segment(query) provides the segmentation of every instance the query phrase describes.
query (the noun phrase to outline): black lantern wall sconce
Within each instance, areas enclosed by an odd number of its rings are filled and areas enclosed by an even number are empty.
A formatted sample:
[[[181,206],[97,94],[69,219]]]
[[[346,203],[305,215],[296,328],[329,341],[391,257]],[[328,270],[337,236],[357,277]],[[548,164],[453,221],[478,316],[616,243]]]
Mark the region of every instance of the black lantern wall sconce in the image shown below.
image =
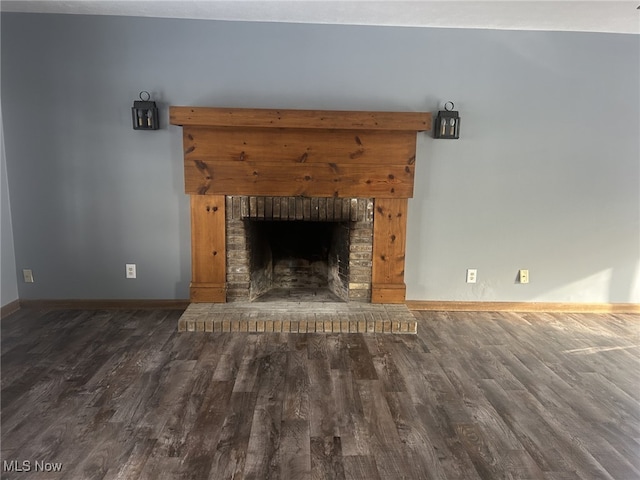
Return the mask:
[[[140,101],[134,101],[134,104],[132,108],[132,112],[133,130],[155,130],[159,129],[159,119],[158,109],[155,102],[150,100],[150,96],[149,92],[143,91],[139,93]]]
[[[447,102],[444,106],[445,110],[439,111],[435,120],[434,131],[434,138],[451,139],[458,139],[460,130],[460,121],[459,112],[454,110],[455,106],[453,102]]]

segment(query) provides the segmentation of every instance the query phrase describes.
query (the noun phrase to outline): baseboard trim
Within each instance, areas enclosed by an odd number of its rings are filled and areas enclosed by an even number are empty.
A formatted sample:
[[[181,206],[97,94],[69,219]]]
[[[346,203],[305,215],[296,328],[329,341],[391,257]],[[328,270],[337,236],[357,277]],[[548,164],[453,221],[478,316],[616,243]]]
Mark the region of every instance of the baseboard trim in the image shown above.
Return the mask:
[[[640,314],[640,304],[628,303],[571,303],[549,302],[481,302],[459,301],[435,301],[407,300],[406,305],[410,310],[421,311],[474,311],[485,312],[492,311],[570,313],[611,313]],[[4,318],[22,308],[44,309],[101,310],[138,310],[159,309],[184,310],[190,305],[191,301],[187,299],[180,300],[146,299],[96,300],[65,299],[61,300],[15,300],[0,308],[0,318]]]
[[[21,306],[20,300],[18,299],[17,299],[13,301],[0,308],[0,319],[4,319],[6,317],[19,310]]]
[[[548,302],[479,302],[457,301],[427,301],[407,300],[406,303],[410,310],[423,311],[470,311],[535,312],[564,313],[625,313],[640,314],[640,304],[628,303],[570,303]]]
[[[59,309],[82,310],[143,310],[156,309],[185,310],[189,305],[191,301],[187,299],[179,300],[145,299],[95,300],[73,299],[65,299],[63,300],[20,300],[20,306],[24,308],[43,309]]]

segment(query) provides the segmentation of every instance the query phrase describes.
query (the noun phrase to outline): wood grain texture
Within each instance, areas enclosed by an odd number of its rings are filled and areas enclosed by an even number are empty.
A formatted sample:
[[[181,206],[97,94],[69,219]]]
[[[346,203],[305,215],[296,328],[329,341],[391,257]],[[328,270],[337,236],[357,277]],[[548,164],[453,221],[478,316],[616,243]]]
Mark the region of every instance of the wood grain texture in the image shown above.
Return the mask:
[[[171,106],[169,111],[170,123],[174,125],[187,125],[221,127],[281,128],[373,130],[410,131],[416,132],[430,130],[432,121],[431,114],[427,112],[390,112],[344,111],[272,109],[212,108],[207,107]]]
[[[154,310],[162,309],[164,310],[173,309],[182,311],[188,307],[190,303],[189,299],[179,300],[157,299],[112,299],[108,300],[102,299],[26,299],[19,302],[20,308],[41,309],[91,310]]]
[[[252,161],[237,162],[229,161],[206,161],[198,160],[185,160],[185,193],[192,195],[227,195],[321,197],[390,197],[409,198],[413,196],[414,167],[409,165],[388,164],[375,166],[363,164],[305,163],[288,164],[284,163],[260,163]]]
[[[404,303],[406,295],[406,287],[405,283],[387,284],[374,283],[372,286],[372,295],[371,299],[372,303],[380,304],[384,303],[397,304]]]
[[[476,312],[480,311],[487,312],[544,312],[567,313],[621,313],[640,314],[640,304],[624,303],[572,303],[550,302],[476,302],[454,301],[430,301],[408,300],[406,302],[410,309],[424,311],[467,311]]]
[[[2,461],[61,462],[61,472],[2,472],[6,479],[196,479],[455,479],[640,479],[638,443],[640,436],[640,316],[628,314],[575,314],[492,312],[420,312],[419,335],[236,333],[177,334],[175,325],[180,312],[173,310],[40,310],[24,308],[4,319],[0,326],[2,374]]]
[[[372,302],[379,303],[404,303],[405,297],[404,271],[405,259],[406,231],[408,203],[406,199],[375,198],[374,207],[375,211],[373,240],[372,289]]]
[[[191,199],[191,219],[192,231],[191,244],[192,264],[191,301],[226,302],[225,287],[226,283],[226,248],[225,225],[225,197],[216,195],[212,196],[203,196],[193,195]]]
[[[411,165],[415,163],[416,137],[415,132],[365,131],[286,129],[185,127],[183,133],[184,158],[188,161],[200,160],[204,161],[229,162],[281,163],[293,165],[301,163],[311,164],[315,163],[356,164],[386,164]]]
[[[190,284],[190,296],[191,302],[200,303],[226,303],[227,290],[226,283],[197,282],[193,281]]]

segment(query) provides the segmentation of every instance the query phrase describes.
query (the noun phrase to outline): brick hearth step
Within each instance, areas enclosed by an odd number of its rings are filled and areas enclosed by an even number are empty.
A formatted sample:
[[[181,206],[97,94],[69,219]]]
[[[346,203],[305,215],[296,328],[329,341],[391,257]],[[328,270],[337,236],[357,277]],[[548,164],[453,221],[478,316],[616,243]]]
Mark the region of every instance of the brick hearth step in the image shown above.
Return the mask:
[[[212,303],[191,303],[178,321],[178,332],[209,332],[218,333],[227,332],[260,333],[373,333],[417,334],[417,323],[415,318],[404,304],[370,304],[327,302],[283,302],[258,303],[254,302]]]

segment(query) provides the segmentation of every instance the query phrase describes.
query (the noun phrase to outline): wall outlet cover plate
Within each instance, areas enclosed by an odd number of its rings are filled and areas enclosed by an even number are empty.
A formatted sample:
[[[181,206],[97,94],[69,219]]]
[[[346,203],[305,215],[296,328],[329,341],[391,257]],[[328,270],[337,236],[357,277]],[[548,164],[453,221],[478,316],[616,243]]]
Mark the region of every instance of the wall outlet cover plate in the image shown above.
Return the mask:
[[[467,269],[467,273],[466,280],[467,283],[476,283],[477,279],[477,269]]]

